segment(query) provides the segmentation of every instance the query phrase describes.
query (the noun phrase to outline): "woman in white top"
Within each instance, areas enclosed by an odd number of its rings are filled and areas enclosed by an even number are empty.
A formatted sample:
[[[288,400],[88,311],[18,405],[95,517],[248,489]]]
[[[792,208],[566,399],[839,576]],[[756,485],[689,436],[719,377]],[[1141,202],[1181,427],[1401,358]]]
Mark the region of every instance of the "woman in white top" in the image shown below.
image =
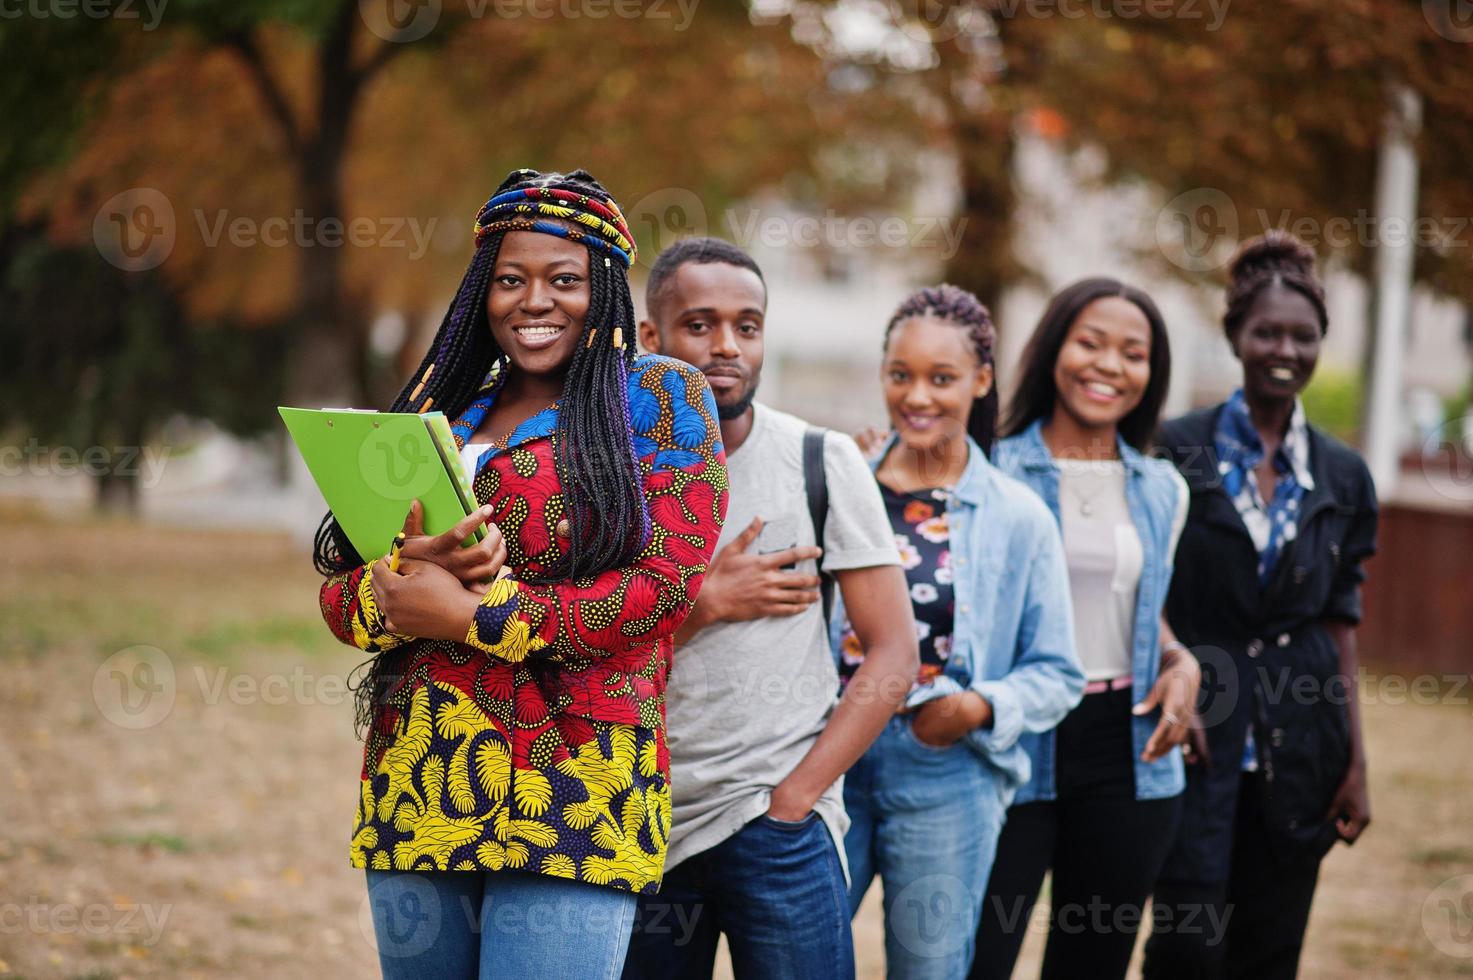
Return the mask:
[[[1025,736],[1032,772],[1007,813],[980,925],[972,977],[1010,977],[1045,872],[1053,869],[1051,926],[1043,969],[1043,977],[1124,977],[1148,896],[1179,822],[1185,768],[1178,747],[1189,735],[1200,673],[1197,663],[1161,620],[1176,546],[1186,515],[1188,489],[1174,466],[1146,455],[1169,384],[1170,352],[1162,316],[1147,295],[1110,278],[1077,282],[1053,298],[1024,354],[1020,379],[993,456],[998,467],[1035,489],[1059,521],[1068,568],[1077,650],[1087,681],[1083,701],[1051,732]]]

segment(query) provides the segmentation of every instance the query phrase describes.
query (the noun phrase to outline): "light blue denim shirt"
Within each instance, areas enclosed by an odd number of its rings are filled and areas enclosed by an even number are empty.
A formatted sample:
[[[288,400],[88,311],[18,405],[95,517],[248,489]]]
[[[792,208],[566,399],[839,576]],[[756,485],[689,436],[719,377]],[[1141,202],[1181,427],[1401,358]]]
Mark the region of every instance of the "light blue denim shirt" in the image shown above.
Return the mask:
[[[1082,697],[1085,676],[1076,655],[1067,569],[1058,526],[1036,494],[992,465],[978,445],[968,438],[968,466],[945,503],[953,571],[954,617],[953,645],[943,673],[928,684],[913,689],[906,703],[910,707],[971,688],[991,703],[993,727],[970,731],[964,738],[1001,779],[1000,795],[1006,807],[1019,787],[1029,782],[1030,760],[1019,739],[1051,731]],[[839,636],[845,617],[841,604],[831,620],[831,641],[837,657]],[[875,468],[897,441],[893,433],[871,465]]]
[[[1184,491],[1179,475],[1167,461],[1145,457],[1120,438],[1117,448],[1126,471],[1126,503],[1143,548],[1143,566],[1137,592],[1132,659],[1132,702],[1140,702],[1154,686],[1160,667],[1160,617],[1171,579],[1174,557],[1172,546],[1173,522]],[[1059,522],[1060,471],[1041,436],[1042,420],[1037,420],[1023,432],[998,442],[993,452],[997,467],[1033,488]],[[1131,719],[1136,799],[1164,799],[1181,793],[1184,787],[1184,765],[1180,751],[1174,750],[1153,763],[1142,762],[1139,757],[1160,719],[1160,710]],[[1053,731],[1026,734],[1022,740],[1032,764],[1032,778],[1018,793],[1015,803],[1055,799],[1055,741]]]

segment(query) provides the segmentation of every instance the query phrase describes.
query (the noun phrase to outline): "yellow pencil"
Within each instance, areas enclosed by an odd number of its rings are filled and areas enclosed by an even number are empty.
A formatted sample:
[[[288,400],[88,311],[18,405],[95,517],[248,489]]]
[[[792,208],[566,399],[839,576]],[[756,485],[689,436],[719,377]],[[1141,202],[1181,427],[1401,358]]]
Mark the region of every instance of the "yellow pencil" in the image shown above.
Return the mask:
[[[396,534],[392,544],[388,560],[389,570],[397,573],[400,561],[402,548],[406,540],[406,536],[405,532],[401,531]]]

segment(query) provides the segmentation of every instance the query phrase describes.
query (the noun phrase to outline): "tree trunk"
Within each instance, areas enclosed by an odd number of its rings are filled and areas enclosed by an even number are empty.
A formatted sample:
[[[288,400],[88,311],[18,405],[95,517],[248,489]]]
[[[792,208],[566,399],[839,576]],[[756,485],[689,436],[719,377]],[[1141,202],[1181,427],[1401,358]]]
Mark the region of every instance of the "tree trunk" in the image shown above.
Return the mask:
[[[362,311],[354,309],[343,294],[343,228],[339,225],[336,245],[314,244],[301,249],[297,333],[287,385],[288,398],[299,406],[362,404],[367,396],[367,353]],[[297,178],[304,211],[318,229],[326,219],[345,224],[341,198],[341,175],[352,119],[366,74],[352,65],[352,40],[359,10],[354,0],[341,0],[334,22],[317,50],[316,129],[299,133],[296,157]]]
[[[1007,54],[1005,71],[997,74],[954,36],[938,43],[937,93],[948,109],[962,195],[960,214],[963,221],[957,253],[947,261],[945,273],[949,281],[971,291],[995,313],[1006,289],[1017,284],[1025,271],[1013,248],[1013,218],[1017,195],[1013,172],[1015,148],[1015,85],[1025,81],[1034,68],[1030,43],[1026,32],[1000,14],[993,18]]]
[[[100,514],[135,519],[141,516],[141,480],[148,424],[128,415],[127,406],[113,405],[115,413],[110,423],[96,429],[90,442],[92,446],[117,447],[108,451],[108,457],[100,470],[88,470],[94,473],[94,507]]]
[[[95,477],[95,509],[102,514],[135,519],[140,516],[140,492],[139,475],[135,470],[119,472],[110,467]]]
[[[363,372],[364,343],[360,325],[354,321],[342,298],[341,250],[317,244],[301,249],[299,267],[301,282],[297,306],[296,333],[291,346],[291,366],[287,380],[287,396],[291,404],[304,407],[361,405],[365,395]],[[321,195],[309,195],[319,202],[307,210],[318,222],[326,215],[337,216],[340,211],[332,204],[323,204]]]
[[[995,111],[984,116],[958,119],[954,129],[962,192],[961,214],[964,221],[957,252],[946,264],[947,281],[972,291],[995,313],[1005,288],[1014,281],[1022,268],[1013,253],[1012,215],[1016,196],[1012,173],[1014,141],[1011,114]]]

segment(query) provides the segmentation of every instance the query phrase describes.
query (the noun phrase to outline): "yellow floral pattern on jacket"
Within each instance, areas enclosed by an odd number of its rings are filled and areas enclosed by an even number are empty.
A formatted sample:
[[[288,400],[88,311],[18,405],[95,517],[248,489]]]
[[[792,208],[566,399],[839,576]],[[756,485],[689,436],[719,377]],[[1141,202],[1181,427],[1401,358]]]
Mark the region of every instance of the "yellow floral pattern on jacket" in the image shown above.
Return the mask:
[[[395,659],[403,679],[369,736],[350,856],[354,866],[382,869],[526,870],[639,892],[655,891],[660,881],[670,828],[669,766],[664,727],[664,691],[674,631],[688,613],[714,549],[726,508],[726,473],[713,400],[700,372],[670,358],[640,356],[630,378],[631,415],[653,532],[647,546],[632,566],[548,587],[520,581],[527,570],[544,566],[563,545],[554,528],[563,510],[552,457],[555,408],[531,418],[481,461],[474,483],[479,501],[492,504],[508,546],[513,573],[485,595],[464,644],[386,634],[372,600],[370,564],[329,578],[322,589],[323,616],[342,641]],[[471,406],[484,412],[490,396]]]

